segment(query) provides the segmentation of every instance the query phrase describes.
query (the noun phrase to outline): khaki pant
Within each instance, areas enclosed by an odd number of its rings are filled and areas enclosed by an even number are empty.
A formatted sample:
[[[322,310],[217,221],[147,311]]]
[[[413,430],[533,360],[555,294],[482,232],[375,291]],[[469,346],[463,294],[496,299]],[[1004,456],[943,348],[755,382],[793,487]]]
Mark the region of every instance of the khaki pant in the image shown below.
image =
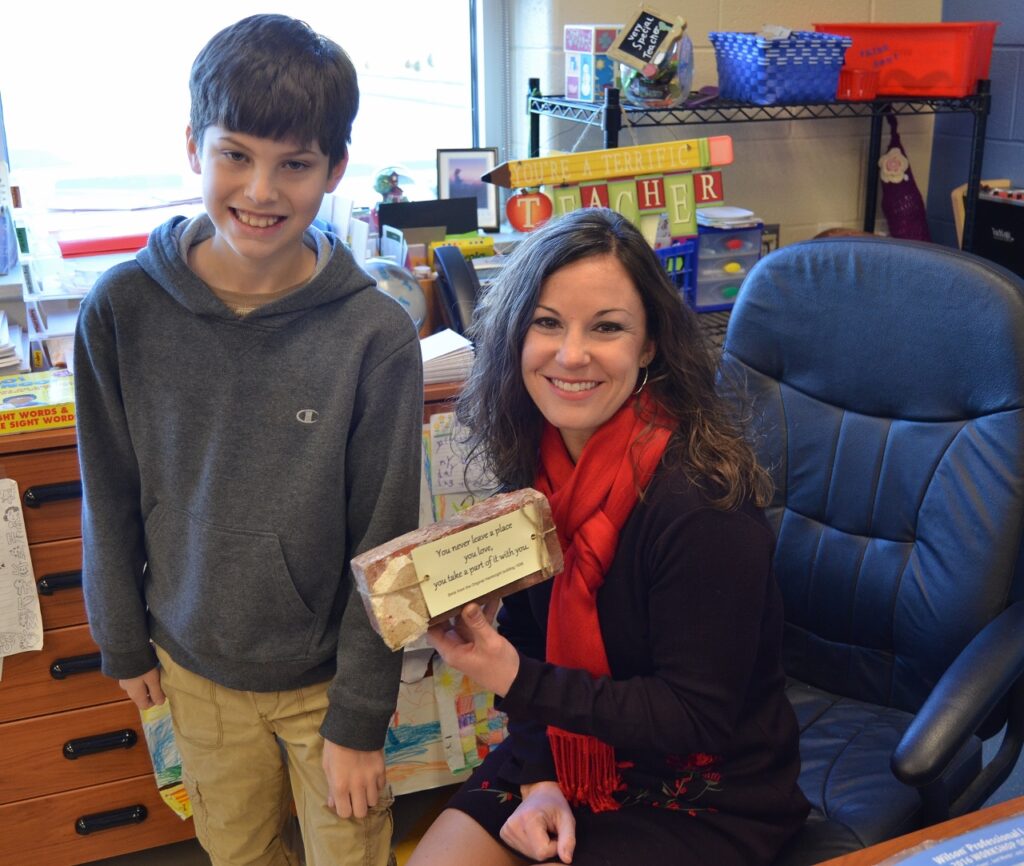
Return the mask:
[[[163,650],[156,648],[161,665],[161,685],[170,703],[176,740],[182,756],[184,784],[192,802],[196,834],[215,866],[298,866],[300,859],[284,842],[293,797],[302,833],[306,866],[384,866],[388,863],[392,828],[390,787],[385,789],[378,804],[365,819],[342,819],[326,806],[327,786],[321,763],[323,742],[318,730],[327,708],[326,683],[291,691],[271,693],[246,692],[224,688],[175,664]]]

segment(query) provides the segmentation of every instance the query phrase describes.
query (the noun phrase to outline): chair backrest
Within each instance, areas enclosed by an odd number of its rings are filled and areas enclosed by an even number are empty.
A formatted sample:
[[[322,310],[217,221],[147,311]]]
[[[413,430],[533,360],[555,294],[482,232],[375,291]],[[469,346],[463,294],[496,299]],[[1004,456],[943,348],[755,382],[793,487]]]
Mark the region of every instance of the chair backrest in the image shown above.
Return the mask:
[[[760,261],[745,280],[731,318],[722,358],[722,385],[746,391],[759,456],[773,474],[777,491],[769,513],[777,534],[776,570],[786,609],[785,662],[788,675],[835,693],[914,712],[943,671],[974,634],[1008,604],[1024,526],[1024,283],[1006,270],[971,255],[929,244],[877,238],[811,240],[783,248]]]

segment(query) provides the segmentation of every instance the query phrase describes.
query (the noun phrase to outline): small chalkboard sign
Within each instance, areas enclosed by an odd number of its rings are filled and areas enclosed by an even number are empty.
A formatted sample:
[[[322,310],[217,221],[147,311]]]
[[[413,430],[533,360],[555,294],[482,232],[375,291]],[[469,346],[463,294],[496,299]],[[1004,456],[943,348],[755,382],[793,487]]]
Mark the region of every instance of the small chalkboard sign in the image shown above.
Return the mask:
[[[653,77],[673,42],[681,36],[687,25],[682,18],[677,17],[673,20],[647,6],[642,6],[635,17],[621,29],[615,41],[607,52],[608,56],[639,70],[646,76]]]

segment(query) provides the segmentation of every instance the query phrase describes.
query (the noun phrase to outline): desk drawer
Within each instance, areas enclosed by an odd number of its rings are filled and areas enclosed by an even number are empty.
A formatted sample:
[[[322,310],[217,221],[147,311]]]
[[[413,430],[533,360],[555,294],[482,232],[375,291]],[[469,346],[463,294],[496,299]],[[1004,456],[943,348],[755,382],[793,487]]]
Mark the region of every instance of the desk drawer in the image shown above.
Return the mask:
[[[124,699],[124,694],[115,680],[103,676],[96,666],[84,672],[69,672],[62,678],[55,678],[51,673],[51,666],[61,661],[63,671],[73,671],[77,665],[66,660],[98,654],[98,648],[91,638],[87,626],[82,625],[45,632],[43,651],[23,652],[4,659],[3,678],[0,682],[0,722],[4,722]]]
[[[17,481],[22,502],[27,534],[30,543],[81,536],[81,506],[80,475],[76,448],[71,447],[27,453],[0,455],[0,477],[11,477]],[[35,508],[28,503],[37,503]]]
[[[7,866],[69,866],[188,839],[194,837],[193,820],[183,821],[161,800],[152,773],[138,777],[0,806],[0,861]],[[76,823],[82,816],[134,808],[141,817],[138,806],[145,810],[145,818],[138,822],[94,831],[85,836],[76,832]]]
[[[138,710],[129,700],[13,722],[0,725],[0,804],[141,775],[152,771]]]
[[[82,550],[79,537],[30,545],[30,553],[34,574],[38,587],[44,629],[53,629],[86,623],[86,617],[81,586]]]

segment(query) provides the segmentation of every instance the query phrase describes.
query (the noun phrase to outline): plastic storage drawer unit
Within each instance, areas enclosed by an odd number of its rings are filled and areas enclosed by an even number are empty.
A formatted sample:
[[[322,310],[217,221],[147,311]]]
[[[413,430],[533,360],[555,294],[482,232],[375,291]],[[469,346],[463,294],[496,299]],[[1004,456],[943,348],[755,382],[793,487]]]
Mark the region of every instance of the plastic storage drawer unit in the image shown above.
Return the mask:
[[[761,251],[762,223],[753,226],[731,229],[721,229],[699,225],[696,288],[690,304],[697,310],[702,311],[729,309],[734,304],[744,278],[760,257]]]

